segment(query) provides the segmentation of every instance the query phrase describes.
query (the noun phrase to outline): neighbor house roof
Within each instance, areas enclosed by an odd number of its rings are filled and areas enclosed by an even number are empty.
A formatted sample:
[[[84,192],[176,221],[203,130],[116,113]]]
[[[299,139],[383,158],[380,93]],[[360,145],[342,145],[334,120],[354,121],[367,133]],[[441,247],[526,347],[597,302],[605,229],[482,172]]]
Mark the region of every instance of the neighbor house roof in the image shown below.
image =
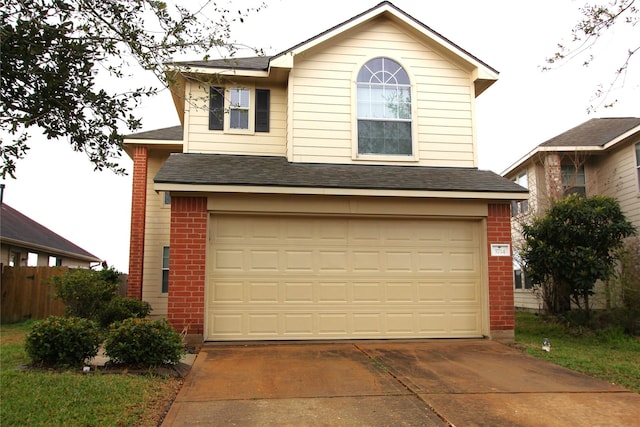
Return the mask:
[[[50,253],[53,255],[61,255],[92,262],[101,262],[99,258],[26,216],[3,202],[0,206],[0,240],[4,244],[10,244],[36,250]]]
[[[635,134],[640,134],[640,118],[628,117],[623,118],[595,118],[585,122],[538,145],[536,148],[520,159],[503,172],[502,175],[507,175],[524,164],[531,158],[540,152],[557,151],[582,151],[601,152]]]
[[[285,157],[183,153],[173,153],[161,168],[153,181],[157,184],[174,184],[194,186],[235,186],[283,188],[344,189],[438,192],[509,193],[527,193],[526,189],[490,171],[479,170],[474,168],[455,168],[408,166],[301,163],[290,163]]]
[[[559,135],[540,144],[541,147],[567,147],[604,146],[629,131],[640,126],[640,118],[594,118]]]

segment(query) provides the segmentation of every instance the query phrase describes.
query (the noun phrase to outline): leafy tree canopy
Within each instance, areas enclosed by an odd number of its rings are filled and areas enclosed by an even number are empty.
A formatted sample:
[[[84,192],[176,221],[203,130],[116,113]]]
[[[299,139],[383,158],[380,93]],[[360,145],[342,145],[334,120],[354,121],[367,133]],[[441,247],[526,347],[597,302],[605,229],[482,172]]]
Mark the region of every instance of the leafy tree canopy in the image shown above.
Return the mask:
[[[530,224],[523,224],[524,245],[521,254],[528,276],[536,283],[542,284],[545,301],[548,310],[555,313],[569,310],[571,300],[588,311],[588,301],[597,280],[605,280],[609,278],[616,264],[617,258],[616,250],[622,246],[625,238],[635,233],[635,228],[625,217],[617,201],[609,196],[595,196],[587,198],[575,194],[554,203],[544,216],[534,219]]]
[[[611,80],[605,84],[599,83],[596,89],[592,101],[597,101],[587,109],[593,113],[599,106],[612,107],[617,101],[608,97],[617,85],[623,86],[633,60],[640,49],[640,18],[640,11],[635,0],[609,0],[600,4],[587,4],[580,9],[582,17],[571,30],[571,41],[567,44],[558,43],[556,52],[545,60],[548,65],[542,69],[547,70],[571,60],[582,58],[584,66],[590,66],[597,58],[595,47],[605,35],[615,33],[616,29],[622,30],[623,25],[635,35],[628,41],[631,45],[626,47],[626,52],[617,63],[611,64],[613,73]]]
[[[7,0],[0,10],[1,71],[0,112],[0,177],[15,177],[16,161],[24,157],[29,148],[27,144],[32,128],[37,128],[49,139],[67,138],[74,150],[86,153],[96,170],[110,169],[118,173],[125,173],[118,163],[122,148],[123,133],[138,130],[142,121],[132,113],[143,97],[155,94],[158,89],[150,86],[131,88],[121,92],[111,87],[101,87],[97,77],[106,73],[123,81],[129,77],[126,70],[136,67],[153,72],[161,84],[166,84],[163,64],[186,52],[207,55],[213,48],[232,55],[236,47],[229,41],[231,22],[243,20],[252,10],[232,11],[211,1],[197,2],[178,2],[174,5],[157,0]]]

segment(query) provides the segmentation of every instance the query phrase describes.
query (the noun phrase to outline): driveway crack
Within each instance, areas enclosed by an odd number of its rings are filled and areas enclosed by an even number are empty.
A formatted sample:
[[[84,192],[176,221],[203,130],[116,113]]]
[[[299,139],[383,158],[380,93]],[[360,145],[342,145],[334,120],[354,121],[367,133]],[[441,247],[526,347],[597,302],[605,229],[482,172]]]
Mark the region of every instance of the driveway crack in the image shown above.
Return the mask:
[[[446,417],[435,409],[432,405],[420,396],[420,394],[398,375],[394,372],[379,359],[374,357],[365,350],[356,344],[352,345],[364,355],[377,367],[382,371],[390,376],[404,388],[421,402],[436,416],[450,427],[455,427],[455,425],[445,418]]]

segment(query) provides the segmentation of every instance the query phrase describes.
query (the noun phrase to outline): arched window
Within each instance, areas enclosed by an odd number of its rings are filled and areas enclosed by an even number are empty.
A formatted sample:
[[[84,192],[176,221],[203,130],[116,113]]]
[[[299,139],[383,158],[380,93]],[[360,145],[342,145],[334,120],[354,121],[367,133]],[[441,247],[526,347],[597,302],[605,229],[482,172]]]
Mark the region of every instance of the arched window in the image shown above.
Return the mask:
[[[389,155],[413,155],[412,128],[411,87],[409,77],[400,64],[388,58],[376,58],[369,61],[360,69],[357,79],[357,110],[358,132],[358,154]]]

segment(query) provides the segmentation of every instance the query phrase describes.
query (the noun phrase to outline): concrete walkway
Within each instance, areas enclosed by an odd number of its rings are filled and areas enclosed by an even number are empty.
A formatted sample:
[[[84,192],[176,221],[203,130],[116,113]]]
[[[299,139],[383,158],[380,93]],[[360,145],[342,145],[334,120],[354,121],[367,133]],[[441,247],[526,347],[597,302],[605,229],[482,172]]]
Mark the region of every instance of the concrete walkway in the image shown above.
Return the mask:
[[[446,341],[373,341],[334,343],[306,343],[203,346],[185,381],[162,426],[498,426],[625,426],[640,425],[640,395],[622,388],[528,356],[514,349],[495,342],[482,340],[450,340]]]

